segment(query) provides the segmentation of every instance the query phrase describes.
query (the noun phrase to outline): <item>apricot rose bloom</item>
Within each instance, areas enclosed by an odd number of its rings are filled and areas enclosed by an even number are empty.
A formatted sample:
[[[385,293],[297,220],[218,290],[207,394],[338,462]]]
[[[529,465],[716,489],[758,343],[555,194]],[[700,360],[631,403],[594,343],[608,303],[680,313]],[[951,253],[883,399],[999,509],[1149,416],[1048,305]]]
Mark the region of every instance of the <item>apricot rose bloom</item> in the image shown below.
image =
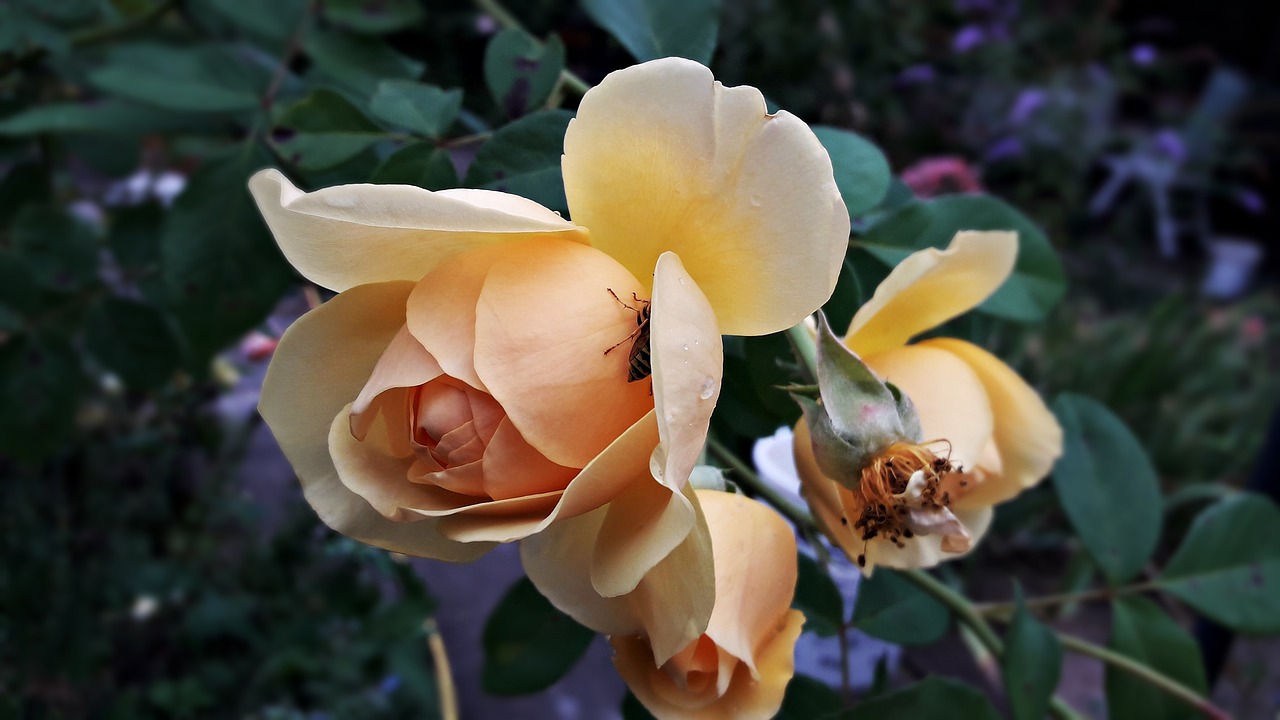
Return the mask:
[[[1062,451],[1062,430],[1037,393],[1000,359],[971,343],[953,338],[932,338],[908,345],[909,339],[977,306],[1003,284],[1012,271],[1017,251],[1017,235],[1005,232],[959,232],[946,250],[928,249],[912,254],[895,268],[853,318],[843,343],[883,380],[896,386],[914,403],[925,439],[924,454],[937,453],[937,464],[916,474],[910,466],[921,449],[896,445],[875,469],[886,474],[878,488],[869,488],[865,471],[860,482],[838,482],[822,473],[815,458],[808,427],[803,420],[796,427],[794,450],[803,493],[827,535],[868,573],[877,565],[899,568],[927,567],[966,553],[990,525],[994,505],[1009,500],[1045,477]],[[901,522],[878,516],[875,505],[886,501],[900,507]]]
[[[473,559],[496,543],[556,532],[564,520],[596,512],[600,522],[575,550],[590,573],[590,591],[606,599],[634,593],[657,563],[684,564],[685,603],[679,611],[653,612],[674,652],[705,627],[711,604],[711,579],[696,507],[682,491],[701,451],[722,377],[722,334],[763,334],[787,328],[817,308],[833,292],[850,224],[825,150],[805,124],[789,114],[768,115],[758,90],[722,87],[697,63],[669,58],[615,72],[584,96],[564,140],[563,175],[572,221],[519,196],[473,188],[431,192],[411,186],[349,185],[302,193],[276,170],[259,172],[249,185],[286,258],[308,279],[339,294],[297,321],[283,336],[265,380],[259,408],[304,485],[305,496],[328,526],[359,540],[403,553],[452,560]],[[649,301],[652,382],[628,382],[628,341]],[[534,551],[523,554],[530,571],[552,561]]]
[[[796,541],[792,529],[774,510],[742,495],[711,490],[696,490],[696,500],[703,510],[714,560],[715,602],[706,630],[673,653],[659,646],[663,640],[644,633],[647,602],[627,602],[628,598],[594,599],[582,613],[611,638],[616,668],[635,696],[660,720],[767,720],[777,712],[794,669],[794,648],[805,617],[791,607],[797,575]],[[587,586],[585,573],[568,564],[560,566],[550,597],[555,602],[579,602],[590,593],[573,592],[573,585]],[[533,547],[554,557],[570,558],[574,551],[566,538],[556,539],[544,536],[531,537],[521,548],[527,553]],[[570,520],[565,524],[588,526],[599,523],[598,512]],[[545,571],[529,573],[535,583],[545,582]]]

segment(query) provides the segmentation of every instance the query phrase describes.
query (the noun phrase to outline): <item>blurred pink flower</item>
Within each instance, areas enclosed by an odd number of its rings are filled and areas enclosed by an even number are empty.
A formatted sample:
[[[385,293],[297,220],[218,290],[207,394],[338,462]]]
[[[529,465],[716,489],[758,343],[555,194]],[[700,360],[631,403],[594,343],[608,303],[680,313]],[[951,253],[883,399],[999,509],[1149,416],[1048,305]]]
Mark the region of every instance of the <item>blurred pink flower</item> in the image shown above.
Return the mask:
[[[248,359],[253,362],[259,362],[272,356],[278,344],[279,339],[254,330],[242,340],[240,347]]]
[[[976,192],[983,191],[976,172],[964,159],[957,156],[926,157],[903,170],[901,179],[919,197],[925,198],[948,194]]]

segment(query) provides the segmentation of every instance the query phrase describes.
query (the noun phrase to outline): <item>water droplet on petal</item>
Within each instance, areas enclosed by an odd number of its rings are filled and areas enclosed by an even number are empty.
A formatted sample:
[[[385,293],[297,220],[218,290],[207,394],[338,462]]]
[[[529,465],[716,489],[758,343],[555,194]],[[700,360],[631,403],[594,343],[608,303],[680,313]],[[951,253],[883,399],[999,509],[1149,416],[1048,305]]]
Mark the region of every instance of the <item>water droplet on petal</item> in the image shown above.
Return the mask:
[[[754,207],[760,207],[763,203],[761,198],[757,195],[753,195],[750,200],[751,205]]]
[[[716,383],[714,379],[708,376],[703,382],[699,397],[703,400],[707,400],[711,398],[715,391],[716,387]]]
[[[682,344],[682,350],[687,351],[689,351],[690,347],[688,344],[684,344],[683,346]]]
[[[683,277],[677,277],[678,281],[681,286],[685,286],[685,282]]]

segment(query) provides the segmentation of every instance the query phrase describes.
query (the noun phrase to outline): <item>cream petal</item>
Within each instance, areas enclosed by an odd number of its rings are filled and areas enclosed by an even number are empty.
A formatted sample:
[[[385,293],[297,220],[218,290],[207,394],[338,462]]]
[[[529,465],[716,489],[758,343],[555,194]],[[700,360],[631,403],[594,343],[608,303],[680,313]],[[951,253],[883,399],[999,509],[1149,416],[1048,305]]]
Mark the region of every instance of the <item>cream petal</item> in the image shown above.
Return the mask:
[[[903,569],[932,567],[944,561],[962,557],[976,546],[989,527],[993,514],[990,505],[968,509],[955,509],[955,516],[971,536],[969,546],[957,552],[950,552],[944,549],[948,536],[938,534],[918,536],[904,542],[904,548],[899,548],[885,538],[875,538],[866,543],[866,565],[861,569],[868,577],[876,566],[882,566]]]
[[[865,361],[880,377],[900,388],[913,402],[918,413],[926,442],[934,442],[933,449],[940,455],[948,453],[952,463],[965,468],[973,466],[992,437],[994,420],[985,389],[972,369],[958,357],[944,350],[920,345],[913,345],[866,357]]]
[[[592,584],[596,592],[605,597],[615,597],[632,591],[650,569],[670,553],[688,535],[696,520],[694,507],[683,495],[651,478],[640,477],[626,490],[611,501],[597,537],[591,563]]]
[[[705,297],[674,253],[664,253],[659,257],[655,273],[650,340],[655,411],[659,424],[660,444],[652,463],[655,477],[669,487],[678,490],[688,479],[704,448],[711,415],[719,395],[723,362],[723,349],[715,315]]]
[[[976,307],[1004,283],[1013,269],[1018,247],[1016,233],[992,231],[964,231],[957,234],[946,250],[927,249],[914,253],[897,265],[875,290],[872,298],[856,312],[844,339],[848,347],[864,357],[903,346],[912,337]]]
[[[829,157],[809,127],[786,111],[769,116],[762,96],[754,87],[722,87],[707,68],[685,59],[665,58],[611,73],[584,98],[566,133],[562,168],[568,204],[575,222],[591,229],[591,244],[614,257],[646,284],[660,254],[669,250],[677,253],[714,308],[723,333],[757,336],[793,326],[828,299],[833,290],[849,239],[849,216],[836,187]]]
[[[654,411],[650,411],[625,431],[594,459],[570,482],[556,508],[545,522],[546,526],[559,519],[573,517],[599,508],[620,495],[636,482],[647,483],[653,482],[646,463],[658,442],[658,429]]]
[[[256,173],[248,183],[259,209],[289,262],[312,282],[339,292],[362,284],[398,280],[417,281],[448,257],[470,249],[532,237],[557,237],[578,242],[588,242],[585,231],[535,203],[514,196],[479,190],[433,192],[407,185],[344,185],[303,193],[277,170],[269,169]]]
[[[578,470],[554,464],[530,445],[508,419],[504,418],[490,440],[483,459],[484,473],[484,486],[489,496],[495,499],[511,498],[563,490],[577,474]]]
[[[632,303],[631,293],[641,289],[633,277],[610,257],[592,248],[553,239],[512,244],[492,265],[476,306],[474,366],[477,374],[526,440],[553,462],[568,467],[582,468],[653,406],[648,382],[627,382],[629,345],[624,341],[637,328],[635,312],[620,305],[608,291]],[[621,341],[623,345],[607,355],[605,351]]]
[[[440,536],[431,526],[421,523],[399,523],[388,520],[342,483],[329,453],[327,438],[334,418],[357,397],[383,353],[404,322],[403,311],[411,283],[382,283],[358,287],[339,295],[303,316],[283,334],[264,381],[259,410],[301,481],[306,498],[326,525],[356,540],[404,554],[458,561],[475,559],[493,545],[455,543]]]
[[[608,511],[604,508],[558,522],[521,542],[521,558],[530,580],[554,605],[587,627],[606,635],[643,635],[650,638],[655,666],[662,664],[701,635],[707,626],[715,599],[714,576],[711,545],[707,526],[691,489],[687,488],[684,495],[695,506],[697,522],[681,543],[649,571],[631,593],[617,597],[601,597],[592,587],[590,570],[593,552]]]
[[[796,541],[792,529],[777,512],[743,495],[708,490],[697,492],[711,534],[716,581],[716,603],[706,633],[719,646],[747,665],[754,676],[757,672],[757,652],[767,644],[792,602],[797,575]]]
[[[1062,452],[1063,432],[1055,417],[1038,394],[1015,372],[995,356],[972,344],[961,340],[939,338],[918,344],[949,352],[963,360],[980,380],[988,395],[994,418],[993,439],[1000,464],[963,497],[965,504],[994,504],[1006,501],[1045,478]]]
[[[386,454],[373,442],[356,440],[350,432],[349,405],[332,420],[328,439],[329,449],[334,465],[343,484],[388,519],[398,521],[417,520],[417,516],[405,510],[428,501],[422,485],[409,481],[407,476],[411,461]]]
[[[402,326],[380,357],[370,376],[353,404],[353,430],[358,423],[357,418],[369,408],[374,398],[390,388],[409,388],[419,386],[441,375],[443,371],[435,360],[409,332],[407,326]]]

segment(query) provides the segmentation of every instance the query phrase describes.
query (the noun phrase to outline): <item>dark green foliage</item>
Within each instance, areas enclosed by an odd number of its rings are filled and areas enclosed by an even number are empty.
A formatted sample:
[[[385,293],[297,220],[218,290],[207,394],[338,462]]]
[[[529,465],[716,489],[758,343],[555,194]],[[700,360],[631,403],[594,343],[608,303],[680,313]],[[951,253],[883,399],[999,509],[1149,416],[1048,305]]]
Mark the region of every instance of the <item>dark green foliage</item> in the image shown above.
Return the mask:
[[[798,556],[798,576],[793,607],[805,613],[805,624],[804,629],[822,636],[832,636],[841,631],[844,621],[843,600],[838,589],[821,564],[801,552]]]
[[[929,644],[941,638],[950,626],[951,614],[945,606],[891,569],[881,568],[861,583],[857,600],[851,622],[852,626],[871,635],[900,644]]]
[[[528,579],[521,579],[511,587],[490,616],[485,628],[483,641],[485,655],[482,682],[486,691],[498,695],[523,695],[543,690],[563,677],[581,657],[594,637],[593,633],[559,611],[542,596]]]

